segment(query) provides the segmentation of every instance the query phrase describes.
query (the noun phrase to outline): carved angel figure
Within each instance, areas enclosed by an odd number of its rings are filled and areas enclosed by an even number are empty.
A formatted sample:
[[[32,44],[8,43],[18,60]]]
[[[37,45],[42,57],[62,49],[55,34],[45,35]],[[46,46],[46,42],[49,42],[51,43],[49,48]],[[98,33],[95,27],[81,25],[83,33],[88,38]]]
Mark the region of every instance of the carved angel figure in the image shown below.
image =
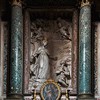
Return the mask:
[[[37,27],[37,25],[33,22],[32,21],[31,28],[31,39],[34,39],[35,41],[39,40],[39,41],[43,39],[43,36],[42,29],[43,31],[42,27]]]
[[[66,27],[63,25],[62,24],[62,20],[59,18],[57,23],[58,25],[59,30],[56,32],[59,32],[61,34],[62,38],[66,39],[71,41],[70,32],[69,31],[69,27],[70,26]]]
[[[58,80],[57,80],[59,84],[63,87],[68,87],[69,85],[69,80],[71,79],[70,74],[69,68],[68,67],[68,63],[67,65],[66,61],[61,61],[59,69],[56,71],[56,75]]]

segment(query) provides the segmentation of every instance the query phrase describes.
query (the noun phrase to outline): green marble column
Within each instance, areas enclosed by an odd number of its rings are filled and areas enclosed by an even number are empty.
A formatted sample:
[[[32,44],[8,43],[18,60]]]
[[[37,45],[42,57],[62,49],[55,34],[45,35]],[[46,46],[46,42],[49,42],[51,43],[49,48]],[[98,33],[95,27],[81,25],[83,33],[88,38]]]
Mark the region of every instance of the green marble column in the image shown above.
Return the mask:
[[[80,99],[78,100],[85,99],[83,100],[88,100],[92,99],[92,92],[91,87],[92,89],[91,80],[91,6],[88,0],[83,0],[81,6],[80,11],[79,26],[79,72],[78,76],[79,74],[78,79],[78,94]]]
[[[10,85],[9,89],[8,98],[10,98],[9,100],[13,99],[13,100],[17,99],[21,99],[22,97],[22,85],[23,77],[22,79],[23,75],[23,21],[22,12],[21,1],[19,0],[13,0],[12,5],[12,12],[11,27],[11,45],[10,60]]]

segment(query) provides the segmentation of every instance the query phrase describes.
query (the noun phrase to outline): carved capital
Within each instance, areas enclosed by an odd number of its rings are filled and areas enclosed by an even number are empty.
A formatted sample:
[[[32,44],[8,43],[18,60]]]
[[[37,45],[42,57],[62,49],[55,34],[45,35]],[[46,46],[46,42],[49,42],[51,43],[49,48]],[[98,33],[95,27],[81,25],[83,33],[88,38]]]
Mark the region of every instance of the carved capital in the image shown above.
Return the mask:
[[[11,2],[12,6],[15,5],[21,6],[22,2],[22,0],[12,0]]]
[[[81,7],[89,5],[90,5],[92,4],[88,1],[90,0],[82,0],[81,5]]]

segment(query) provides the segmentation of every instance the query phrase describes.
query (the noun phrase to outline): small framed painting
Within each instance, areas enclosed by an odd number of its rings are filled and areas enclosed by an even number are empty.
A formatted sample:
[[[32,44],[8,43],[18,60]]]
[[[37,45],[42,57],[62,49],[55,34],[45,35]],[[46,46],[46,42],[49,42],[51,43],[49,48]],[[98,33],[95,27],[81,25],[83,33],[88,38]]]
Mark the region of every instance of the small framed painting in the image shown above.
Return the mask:
[[[45,81],[41,88],[41,98],[44,100],[58,100],[60,98],[61,92],[59,85],[54,81],[50,79],[51,80],[47,80],[46,83]]]

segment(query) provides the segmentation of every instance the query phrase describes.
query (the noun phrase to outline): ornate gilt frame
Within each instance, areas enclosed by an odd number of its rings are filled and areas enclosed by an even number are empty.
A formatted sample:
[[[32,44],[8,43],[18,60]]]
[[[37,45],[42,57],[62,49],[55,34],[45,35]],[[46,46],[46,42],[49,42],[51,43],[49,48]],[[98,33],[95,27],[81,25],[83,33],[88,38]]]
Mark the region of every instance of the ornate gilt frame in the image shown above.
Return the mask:
[[[44,83],[41,87],[40,92],[41,98],[44,100],[45,100],[45,99],[43,95],[43,89],[44,89],[46,85],[51,84],[53,84],[57,87],[58,91],[58,96],[56,100],[60,100],[59,99],[61,95],[61,91],[60,86],[56,83],[58,82],[53,81],[55,80],[50,79],[45,82]]]

